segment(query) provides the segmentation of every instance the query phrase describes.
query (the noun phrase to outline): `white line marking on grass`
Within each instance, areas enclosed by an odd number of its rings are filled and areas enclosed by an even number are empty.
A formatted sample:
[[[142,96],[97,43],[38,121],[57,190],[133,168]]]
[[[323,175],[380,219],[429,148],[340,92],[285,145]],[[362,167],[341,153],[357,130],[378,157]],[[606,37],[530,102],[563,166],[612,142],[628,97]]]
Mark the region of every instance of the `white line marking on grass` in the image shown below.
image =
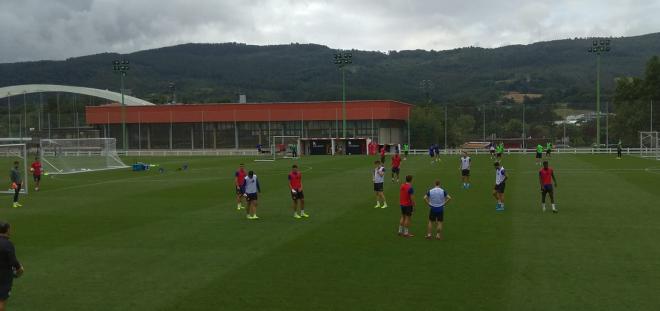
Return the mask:
[[[122,182],[123,183],[133,183],[140,182],[138,183],[151,182],[167,182],[171,183],[182,182],[201,181],[212,180],[224,180],[233,179],[235,176],[211,177],[182,178],[171,179],[172,175],[165,173],[162,179],[145,179],[149,177],[153,178],[153,175],[134,176],[125,178],[96,182],[77,185],[66,187],[49,190],[47,192],[57,192],[65,190],[77,189],[82,188],[106,184],[110,184]],[[287,173],[289,172],[272,172],[274,173],[258,174],[264,176],[272,176]],[[313,169],[310,165],[306,168],[300,172],[307,172]],[[203,170],[202,168],[197,170]]]
[[[555,169],[555,171],[562,173],[564,172],[571,173],[578,173],[576,174],[585,173],[593,173],[616,172],[630,172],[632,173],[637,172],[660,173],[660,167],[652,167],[648,168],[625,168],[603,169],[558,169],[560,170]],[[523,173],[538,173],[538,170],[524,170],[518,171],[514,169],[506,169],[509,171],[515,171]]]

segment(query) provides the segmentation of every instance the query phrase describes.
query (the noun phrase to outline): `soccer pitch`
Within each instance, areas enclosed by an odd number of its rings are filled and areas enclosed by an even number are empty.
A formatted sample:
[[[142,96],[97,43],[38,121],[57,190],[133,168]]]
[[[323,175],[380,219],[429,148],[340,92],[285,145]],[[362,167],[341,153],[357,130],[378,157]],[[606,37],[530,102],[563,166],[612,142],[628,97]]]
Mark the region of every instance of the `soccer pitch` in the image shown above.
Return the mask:
[[[550,161],[559,182],[556,191],[558,214],[541,211],[538,175],[533,154],[504,156],[503,164],[507,171],[506,211],[497,213],[491,193],[495,171],[488,156],[473,156],[472,189],[464,190],[461,185],[458,156],[444,156],[440,164],[431,164],[427,156],[413,156],[402,162],[402,177],[412,173],[417,203],[411,230],[417,236],[407,239],[396,236],[399,217],[398,184],[390,182],[388,157],[385,191],[389,208],[376,210],[372,181],[373,157],[307,157],[297,161],[254,162],[249,158],[225,157],[200,157],[140,158],[166,168],[165,173],[122,170],[45,176],[40,190],[22,198],[23,208],[10,209],[11,197],[5,195],[1,217],[13,225],[13,239],[26,274],[15,281],[9,307],[17,310],[660,310],[660,162],[633,157],[616,160],[614,156],[556,155]],[[246,221],[244,211],[237,211],[232,175],[241,161],[258,174],[262,188],[258,209],[259,221]],[[424,240],[428,212],[421,197],[437,177],[454,199],[445,211],[445,241]],[[286,175],[294,162],[302,169],[308,219],[293,219]],[[175,170],[188,162],[189,171]]]

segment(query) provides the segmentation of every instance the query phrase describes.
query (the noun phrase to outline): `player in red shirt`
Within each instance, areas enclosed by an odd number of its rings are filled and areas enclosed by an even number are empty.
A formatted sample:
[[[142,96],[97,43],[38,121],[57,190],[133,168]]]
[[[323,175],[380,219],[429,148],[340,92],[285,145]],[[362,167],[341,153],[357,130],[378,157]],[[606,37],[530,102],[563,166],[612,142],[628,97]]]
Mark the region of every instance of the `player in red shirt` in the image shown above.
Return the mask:
[[[38,157],[36,157],[34,162],[31,165],[31,169],[30,169],[33,175],[33,179],[35,183],[35,191],[39,191],[40,189],[40,182],[42,174],[42,165]]]
[[[245,178],[247,175],[244,169],[244,165],[242,162],[239,166],[239,168],[235,173],[235,184],[237,199],[237,210],[239,210],[244,209],[246,204],[242,204],[244,200],[245,186]]]
[[[396,152],[394,156],[392,158],[392,181],[394,182],[396,175],[396,182],[399,182],[400,167],[401,159],[399,152]]]
[[[414,235],[409,232],[409,228],[412,214],[415,204],[414,195],[414,191],[412,185],[413,175],[406,175],[406,182],[400,186],[400,198],[401,216],[399,226],[398,235],[405,237],[413,237]]]
[[[554,183],[554,187],[557,187],[557,184],[553,169],[549,166],[548,161],[543,161],[543,167],[539,172],[539,180],[541,188],[542,198],[542,210],[545,211],[546,209],[545,200],[546,202],[546,194],[549,194],[553,213],[559,213],[555,205],[554,198],[553,181]]]
[[[294,164],[292,167],[292,171],[288,174],[289,186],[291,192],[291,196],[293,201],[292,206],[294,213],[293,217],[297,219],[310,217],[305,213],[304,208],[304,197],[302,181],[302,173],[298,170],[298,166]]]

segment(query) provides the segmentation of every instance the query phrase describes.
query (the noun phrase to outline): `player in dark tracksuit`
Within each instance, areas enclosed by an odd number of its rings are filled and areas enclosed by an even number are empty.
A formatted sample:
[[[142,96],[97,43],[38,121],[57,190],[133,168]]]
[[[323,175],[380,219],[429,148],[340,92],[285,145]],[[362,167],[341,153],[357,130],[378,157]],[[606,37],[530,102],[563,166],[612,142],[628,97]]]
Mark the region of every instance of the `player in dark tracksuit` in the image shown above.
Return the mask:
[[[12,208],[13,206],[15,208],[23,206],[18,202],[19,193],[21,189],[22,185],[22,181],[21,174],[19,168],[19,162],[15,160],[14,165],[14,166],[10,172],[10,179],[12,183],[12,189],[14,189],[14,193],[13,202]]]
[[[9,223],[0,221],[0,311],[5,311],[6,303],[11,293],[11,289],[13,284],[13,279],[19,277],[23,274],[23,268],[16,257],[14,245],[9,239],[10,233],[10,227]]]

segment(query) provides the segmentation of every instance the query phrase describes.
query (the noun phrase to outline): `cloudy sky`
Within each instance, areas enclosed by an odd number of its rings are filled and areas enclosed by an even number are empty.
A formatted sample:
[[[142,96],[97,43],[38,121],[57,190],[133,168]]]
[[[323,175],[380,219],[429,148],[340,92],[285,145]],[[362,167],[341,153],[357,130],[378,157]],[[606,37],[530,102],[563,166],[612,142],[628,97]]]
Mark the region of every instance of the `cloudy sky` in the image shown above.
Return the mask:
[[[316,43],[327,45],[333,48],[352,48],[383,51],[421,48],[440,50],[472,45],[486,47],[491,47],[573,37],[638,35],[660,31],[660,1],[656,0],[446,0],[343,0],[333,1],[311,0],[129,0],[0,0],[0,62],[55,59],[105,52],[128,52],[190,42],[243,42],[251,44]]]

